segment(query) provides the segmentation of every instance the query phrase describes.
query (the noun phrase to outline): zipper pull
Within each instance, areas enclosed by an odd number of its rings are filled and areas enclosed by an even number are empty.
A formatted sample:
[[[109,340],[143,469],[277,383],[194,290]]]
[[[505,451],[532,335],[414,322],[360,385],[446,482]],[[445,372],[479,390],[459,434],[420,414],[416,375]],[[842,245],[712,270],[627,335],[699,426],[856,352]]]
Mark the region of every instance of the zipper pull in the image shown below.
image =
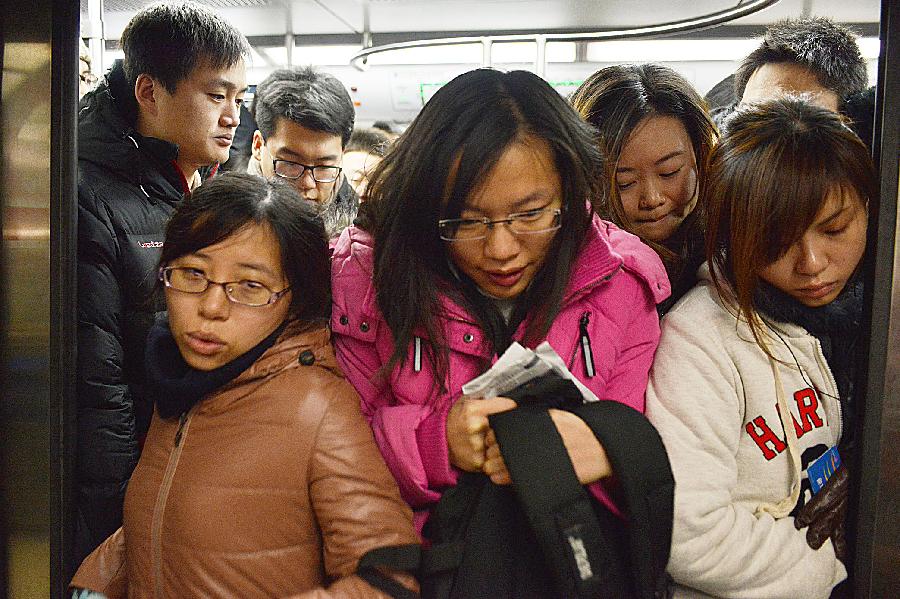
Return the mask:
[[[595,376],[595,366],[588,328],[590,312],[584,312],[581,317],[579,322],[580,334],[580,343],[584,359],[585,367],[585,374],[587,378],[591,378]]]
[[[188,416],[187,412],[183,412],[179,419],[179,426],[176,433],[174,442],[174,446],[178,447],[182,438],[183,430]]]

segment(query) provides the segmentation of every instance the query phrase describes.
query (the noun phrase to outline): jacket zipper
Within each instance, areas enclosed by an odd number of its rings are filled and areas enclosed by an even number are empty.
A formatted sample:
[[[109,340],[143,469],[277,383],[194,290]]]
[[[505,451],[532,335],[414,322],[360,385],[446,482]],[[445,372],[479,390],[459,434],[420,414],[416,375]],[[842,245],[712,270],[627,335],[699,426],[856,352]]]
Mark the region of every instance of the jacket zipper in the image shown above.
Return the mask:
[[[580,334],[579,343],[583,356],[584,362],[585,376],[592,379],[595,375],[595,366],[593,353],[588,329],[590,314],[591,312],[587,311],[582,314],[579,323]]]
[[[843,433],[843,407],[839,392],[837,388],[836,381],[830,367],[825,359],[822,351],[821,344],[818,339],[814,339],[816,350],[816,358],[819,366],[827,375],[834,394],[838,415],[838,429],[839,433],[838,437],[842,439]]]
[[[169,493],[183,446],[183,442],[189,426],[192,409],[182,414],[179,420],[179,425],[174,438],[174,448],[170,454],[158,494],[153,516],[151,530],[151,551],[153,563],[154,595],[160,599],[164,597],[162,590],[161,551],[161,535],[162,521]]]
[[[590,315],[590,311],[586,311],[582,315],[579,321],[579,340],[573,350],[568,366],[570,371],[574,365],[579,349],[582,349],[585,360],[585,374],[587,378],[592,378],[596,375],[595,364],[588,329]],[[607,282],[621,269],[621,265],[600,280],[593,283],[582,288],[578,295],[582,295],[597,286]]]
[[[422,357],[421,338],[415,335],[414,340],[414,357],[413,362],[414,372],[420,372],[422,368]]]

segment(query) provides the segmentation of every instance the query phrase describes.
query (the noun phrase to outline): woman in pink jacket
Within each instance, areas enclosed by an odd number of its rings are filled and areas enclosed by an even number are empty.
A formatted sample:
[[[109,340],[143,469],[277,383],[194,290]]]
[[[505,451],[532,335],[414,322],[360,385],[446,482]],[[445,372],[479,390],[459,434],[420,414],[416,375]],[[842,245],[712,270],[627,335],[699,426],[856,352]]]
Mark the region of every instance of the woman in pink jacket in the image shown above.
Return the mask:
[[[339,364],[361,396],[363,411],[405,500],[414,508],[419,528],[443,490],[455,484],[458,471],[483,471],[497,484],[509,481],[486,416],[515,407],[511,399],[466,397],[460,387],[486,370],[513,341],[532,348],[547,340],[576,376],[600,399],[622,402],[642,412],[649,369],[660,334],[655,305],[670,294],[664,267],[655,252],[634,236],[595,216],[593,206],[603,195],[603,163],[594,132],[543,79],[523,71],[505,73],[484,69],[462,74],[438,91],[392,148],[370,180],[368,199],[357,226],[346,230],[336,244],[332,265],[333,303],[332,325]],[[603,449],[582,421],[566,411],[551,411],[580,480],[607,503],[601,480],[612,474]]]

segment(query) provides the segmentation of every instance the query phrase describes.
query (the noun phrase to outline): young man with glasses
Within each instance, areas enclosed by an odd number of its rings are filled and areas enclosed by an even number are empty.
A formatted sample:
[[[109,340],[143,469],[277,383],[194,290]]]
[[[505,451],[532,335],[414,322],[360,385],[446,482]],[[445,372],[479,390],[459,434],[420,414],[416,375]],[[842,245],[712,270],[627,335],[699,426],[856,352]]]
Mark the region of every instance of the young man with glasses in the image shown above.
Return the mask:
[[[252,141],[253,160],[248,166],[248,171],[260,174],[267,178],[277,177],[290,181],[303,197],[320,205],[328,236],[333,238],[354,221],[359,205],[358,197],[342,171],[342,155],[353,129],[355,112],[347,90],[334,76],[309,67],[276,70],[258,85],[251,113],[258,126]]]
[[[185,193],[200,183],[202,173],[212,173],[216,164],[227,159],[245,89],[245,61],[250,48],[243,34],[206,8],[185,2],[153,5],[135,14],[121,36],[125,59],[116,63],[97,87],[82,98],[78,118],[78,292],[76,544],[74,558],[79,561],[121,525],[124,493],[139,456],[142,439],[149,426],[154,404],[146,391],[144,364],[146,340],[155,313],[163,304],[151,300],[166,223]]]

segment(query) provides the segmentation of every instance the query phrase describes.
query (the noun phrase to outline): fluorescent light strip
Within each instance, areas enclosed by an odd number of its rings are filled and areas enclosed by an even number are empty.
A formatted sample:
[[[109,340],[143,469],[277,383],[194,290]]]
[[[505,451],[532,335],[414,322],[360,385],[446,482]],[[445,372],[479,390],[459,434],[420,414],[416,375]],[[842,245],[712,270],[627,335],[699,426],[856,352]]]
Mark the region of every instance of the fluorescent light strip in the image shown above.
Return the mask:
[[[632,40],[601,42],[589,42],[586,51],[587,62],[619,63],[626,62],[647,62],[651,61],[674,62],[703,60],[726,61],[740,61],[759,45],[759,41],[755,39],[723,39],[719,40]]]

